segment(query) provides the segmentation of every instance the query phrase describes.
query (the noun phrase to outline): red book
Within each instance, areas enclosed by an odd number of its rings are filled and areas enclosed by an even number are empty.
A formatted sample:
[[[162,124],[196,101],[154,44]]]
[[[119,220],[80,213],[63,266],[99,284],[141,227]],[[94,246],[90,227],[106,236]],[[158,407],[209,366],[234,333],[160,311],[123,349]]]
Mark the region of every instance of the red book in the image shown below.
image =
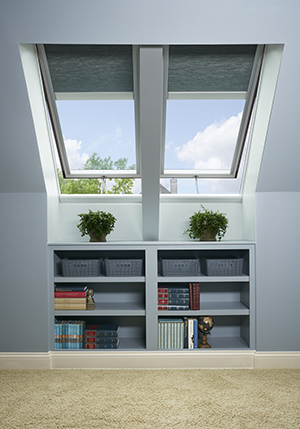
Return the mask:
[[[200,310],[200,284],[198,283],[194,283],[193,286],[193,310]]]
[[[54,297],[57,298],[82,298],[86,297],[86,292],[84,291],[82,292],[54,292]]]
[[[169,296],[169,294],[167,293],[158,293],[158,298],[168,298]]]

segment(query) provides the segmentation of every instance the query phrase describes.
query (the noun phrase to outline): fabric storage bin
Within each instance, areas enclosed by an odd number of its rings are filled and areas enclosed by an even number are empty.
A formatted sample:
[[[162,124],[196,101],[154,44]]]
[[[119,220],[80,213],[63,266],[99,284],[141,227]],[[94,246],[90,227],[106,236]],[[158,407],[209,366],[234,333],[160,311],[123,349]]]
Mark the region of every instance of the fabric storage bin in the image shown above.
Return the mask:
[[[199,259],[195,258],[193,259],[161,259],[162,276],[196,276],[200,275],[200,264]]]
[[[61,260],[62,266],[62,275],[66,277],[90,277],[99,276],[101,273],[101,265],[102,259],[82,260],[75,260],[66,258]]]
[[[105,258],[105,264],[106,276],[142,276],[143,266],[143,259],[122,259],[124,260]]]
[[[235,258],[227,259],[214,259],[200,258],[201,270],[202,273],[207,276],[241,276],[243,272],[243,258],[239,258]]]

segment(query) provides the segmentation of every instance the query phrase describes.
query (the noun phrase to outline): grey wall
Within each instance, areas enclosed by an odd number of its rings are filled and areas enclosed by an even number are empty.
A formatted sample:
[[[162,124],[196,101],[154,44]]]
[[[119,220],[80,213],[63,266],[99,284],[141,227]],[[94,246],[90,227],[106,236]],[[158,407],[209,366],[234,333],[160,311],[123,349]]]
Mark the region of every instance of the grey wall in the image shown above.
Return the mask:
[[[300,193],[292,192],[281,193],[277,192],[270,193],[257,193],[257,232],[256,261],[257,283],[256,317],[257,321],[257,351],[300,351],[300,313],[299,309],[300,297],[300,274],[299,253],[300,230],[299,226],[300,212]]]
[[[11,352],[33,352],[48,351],[48,321],[47,270],[47,228],[46,195],[41,193],[1,193],[0,198],[0,205],[1,209],[0,218],[1,253],[0,264],[0,287],[1,291],[0,304],[0,314],[1,332],[0,351]]]
[[[297,255],[297,216],[299,208],[300,171],[298,167],[300,147],[298,143],[298,117],[300,109],[300,90],[299,79],[300,59],[298,54],[300,4],[298,0],[255,0],[248,2],[237,0],[189,0],[184,2],[176,0],[131,0],[125,2],[121,0],[102,1],[54,0],[48,2],[37,0],[2,0],[0,20],[0,50],[1,54],[0,81],[1,106],[0,127],[0,179],[1,275],[1,326],[10,325],[10,334],[1,332],[1,346],[3,351],[45,351],[47,347],[45,336],[47,316],[45,311],[47,278],[45,246],[46,242],[46,197],[41,165],[19,53],[18,43],[134,43],[138,44],[189,43],[285,43],[284,55],[257,190],[257,244],[258,266],[257,280],[258,302],[258,336],[257,345],[259,350],[299,350],[299,344],[295,340],[299,319],[294,310],[299,299],[299,289],[295,283],[299,273],[288,257],[288,250]],[[275,233],[285,211],[286,203],[293,209],[289,219],[293,222],[286,239]],[[274,325],[279,310],[288,315],[290,328],[283,325]],[[277,262],[283,248],[285,253],[284,260],[289,263],[288,273]],[[285,293],[278,293],[284,285],[288,285]],[[15,260],[21,261],[21,268],[16,268]],[[38,303],[30,300],[28,290]],[[274,216],[275,223],[270,223],[270,215]],[[278,271],[278,277],[274,273],[274,266]],[[267,261],[262,260],[268,251]]]

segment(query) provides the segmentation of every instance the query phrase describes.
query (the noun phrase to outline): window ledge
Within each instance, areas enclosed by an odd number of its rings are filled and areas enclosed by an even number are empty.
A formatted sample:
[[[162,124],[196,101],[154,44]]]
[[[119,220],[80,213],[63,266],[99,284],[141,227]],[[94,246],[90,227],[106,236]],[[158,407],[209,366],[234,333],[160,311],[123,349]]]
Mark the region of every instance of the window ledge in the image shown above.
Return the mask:
[[[112,203],[128,203],[132,204],[135,203],[142,204],[142,194],[136,195],[123,195],[108,194],[100,195],[84,194],[68,195],[64,194],[59,196],[59,201],[64,204],[67,203],[97,203],[101,202]],[[160,202],[165,204],[166,203],[188,203],[219,202],[223,202],[230,203],[228,202],[238,203],[242,203],[242,195],[235,195],[231,194],[225,195],[204,195],[198,194],[200,195],[160,194]]]

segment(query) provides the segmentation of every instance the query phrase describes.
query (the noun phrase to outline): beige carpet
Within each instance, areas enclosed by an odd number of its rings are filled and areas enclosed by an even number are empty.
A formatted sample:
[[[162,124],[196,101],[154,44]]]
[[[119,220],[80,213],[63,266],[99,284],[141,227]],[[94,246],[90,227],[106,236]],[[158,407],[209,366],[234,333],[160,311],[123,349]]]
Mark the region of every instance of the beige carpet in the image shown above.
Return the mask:
[[[56,428],[87,428],[108,429],[187,428],[240,428],[286,429],[300,428],[300,370],[288,370],[4,370],[0,371],[0,427],[8,429],[28,428]]]

